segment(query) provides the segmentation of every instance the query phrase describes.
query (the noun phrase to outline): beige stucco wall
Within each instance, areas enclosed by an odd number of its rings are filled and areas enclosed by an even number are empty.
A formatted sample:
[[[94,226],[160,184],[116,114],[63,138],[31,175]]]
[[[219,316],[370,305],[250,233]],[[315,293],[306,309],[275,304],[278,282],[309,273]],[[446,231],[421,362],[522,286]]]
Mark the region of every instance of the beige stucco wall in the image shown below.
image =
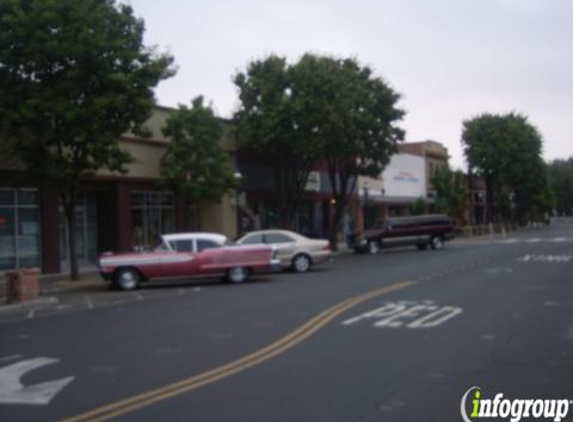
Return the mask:
[[[230,193],[224,196],[220,204],[207,204],[202,206],[200,212],[200,222],[201,230],[206,231],[222,233],[229,237],[230,239],[234,239],[237,235],[237,211],[234,199],[234,193]]]

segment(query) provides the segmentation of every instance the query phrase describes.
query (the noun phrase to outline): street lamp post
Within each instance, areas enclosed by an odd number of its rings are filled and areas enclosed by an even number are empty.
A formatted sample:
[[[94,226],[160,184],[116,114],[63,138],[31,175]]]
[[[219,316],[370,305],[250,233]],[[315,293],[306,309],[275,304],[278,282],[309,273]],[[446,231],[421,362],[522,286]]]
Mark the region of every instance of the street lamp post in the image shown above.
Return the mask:
[[[237,238],[239,238],[242,232],[242,228],[240,210],[240,184],[243,177],[242,173],[237,169],[233,175],[236,182],[235,189],[235,198],[236,216]]]

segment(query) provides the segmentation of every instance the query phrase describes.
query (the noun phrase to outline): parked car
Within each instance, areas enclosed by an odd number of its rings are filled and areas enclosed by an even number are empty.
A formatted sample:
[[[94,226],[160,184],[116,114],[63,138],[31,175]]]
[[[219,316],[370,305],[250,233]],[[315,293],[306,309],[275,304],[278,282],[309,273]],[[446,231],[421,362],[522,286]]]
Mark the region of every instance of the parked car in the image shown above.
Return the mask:
[[[442,249],[446,241],[452,239],[455,235],[455,228],[450,219],[447,215],[439,214],[432,215],[424,215],[404,217],[393,217],[383,221],[378,225],[355,236],[351,240],[351,245],[356,252],[368,252],[372,254],[378,253],[381,248],[399,246],[414,245],[421,250],[425,249],[429,246],[433,249]]]
[[[140,282],[150,280],[221,276],[233,283],[240,283],[246,281],[250,273],[267,272],[280,269],[280,263],[276,257],[278,251],[267,245],[245,246],[234,245],[225,235],[210,233],[182,233],[161,236],[161,241],[153,251],[115,254],[106,253],[101,256],[98,263],[100,272],[104,279],[110,281],[117,287],[123,290],[131,290],[137,288]]]
[[[314,265],[326,262],[330,260],[332,255],[328,240],[322,239],[311,239],[295,232],[284,230],[265,230],[251,232],[239,239],[237,243],[243,245],[249,245],[264,244],[276,247],[278,253],[277,257],[280,261],[281,265],[284,269],[291,269],[297,272],[306,272]]]

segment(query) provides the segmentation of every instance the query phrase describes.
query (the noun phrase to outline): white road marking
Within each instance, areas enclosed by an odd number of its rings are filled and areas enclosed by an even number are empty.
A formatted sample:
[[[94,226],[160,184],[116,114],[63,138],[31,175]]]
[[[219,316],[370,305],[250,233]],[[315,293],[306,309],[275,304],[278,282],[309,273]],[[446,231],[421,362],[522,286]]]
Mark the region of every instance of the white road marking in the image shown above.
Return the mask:
[[[417,302],[405,301],[406,302],[386,303],[383,306],[348,319],[342,322],[342,325],[350,325],[364,320],[373,319],[377,320],[372,326],[379,328],[398,328],[402,327],[410,329],[419,329],[434,328],[457,316],[463,312],[462,308],[451,306],[439,306],[430,301]]]
[[[566,263],[570,261],[573,257],[573,256],[569,255],[531,255],[529,254],[518,258],[518,261],[523,262],[538,262],[561,263]]]
[[[524,240],[528,243],[536,243],[541,241],[543,239],[539,238],[532,238]]]
[[[35,313],[35,311],[37,310],[33,309],[29,311],[27,315],[27,319],[32,319],[34,317]]]
[[[0,363],[21,358],[23,356],[19,354],[15,354],[13,355],[9,355],[4,357],[0,357]]]
[[[507,239],[500,242],[500,243],[509,244],[514,243],[518,241],[518,239],[512,238],[511,239]]]
[[[87,304],[88,309],[93,309],[94,307],[93,303],[89,297],[90,296],[85,295],[84,298]]]
[[[485,271],[485,272],[493,274],[504,273],[512,273],[514,269],[510,268],[487,268],[483,270]]]
[[[72,376],[52,381],[44,382],[28,386],[24,386],[20,381],[21,377],[28,372],[38,368],[58,362],[58,359],[42,357],[22,361],[5,367],[0,369],[0,403],[7,404],[18,404],[41,405],[49,404],[52,399],[67,385],[75,378]]]
[[[568,238],[564,237],[556,237],[558,238],[553,238],[552,241],[555,242],[564,242],[568,240]]]

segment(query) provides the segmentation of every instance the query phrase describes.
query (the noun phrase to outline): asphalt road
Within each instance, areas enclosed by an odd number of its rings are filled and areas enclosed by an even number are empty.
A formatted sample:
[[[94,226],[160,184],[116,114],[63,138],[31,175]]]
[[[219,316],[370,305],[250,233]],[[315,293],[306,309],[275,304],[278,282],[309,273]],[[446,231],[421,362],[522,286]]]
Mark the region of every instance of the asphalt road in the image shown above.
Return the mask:
[[[282,274],[259,277],[244,285],[191,285],[144,288],[138,293],[143,300],[122,301],[122,292],[114,292],[119,301],[30,319],[0,323],[0,421],[234,421],[296,422],[313,421],[461,421],[460,400],[467,390],[477,385],[486,399],[502,392],[506,398],[573,399],[573,224],[562,221],[551,226],[509,235],[503,242],[457,242],[440,251],[419,251],[414,248],[385,251],[378,255],[342,256],[331,264],[304,275]]]

